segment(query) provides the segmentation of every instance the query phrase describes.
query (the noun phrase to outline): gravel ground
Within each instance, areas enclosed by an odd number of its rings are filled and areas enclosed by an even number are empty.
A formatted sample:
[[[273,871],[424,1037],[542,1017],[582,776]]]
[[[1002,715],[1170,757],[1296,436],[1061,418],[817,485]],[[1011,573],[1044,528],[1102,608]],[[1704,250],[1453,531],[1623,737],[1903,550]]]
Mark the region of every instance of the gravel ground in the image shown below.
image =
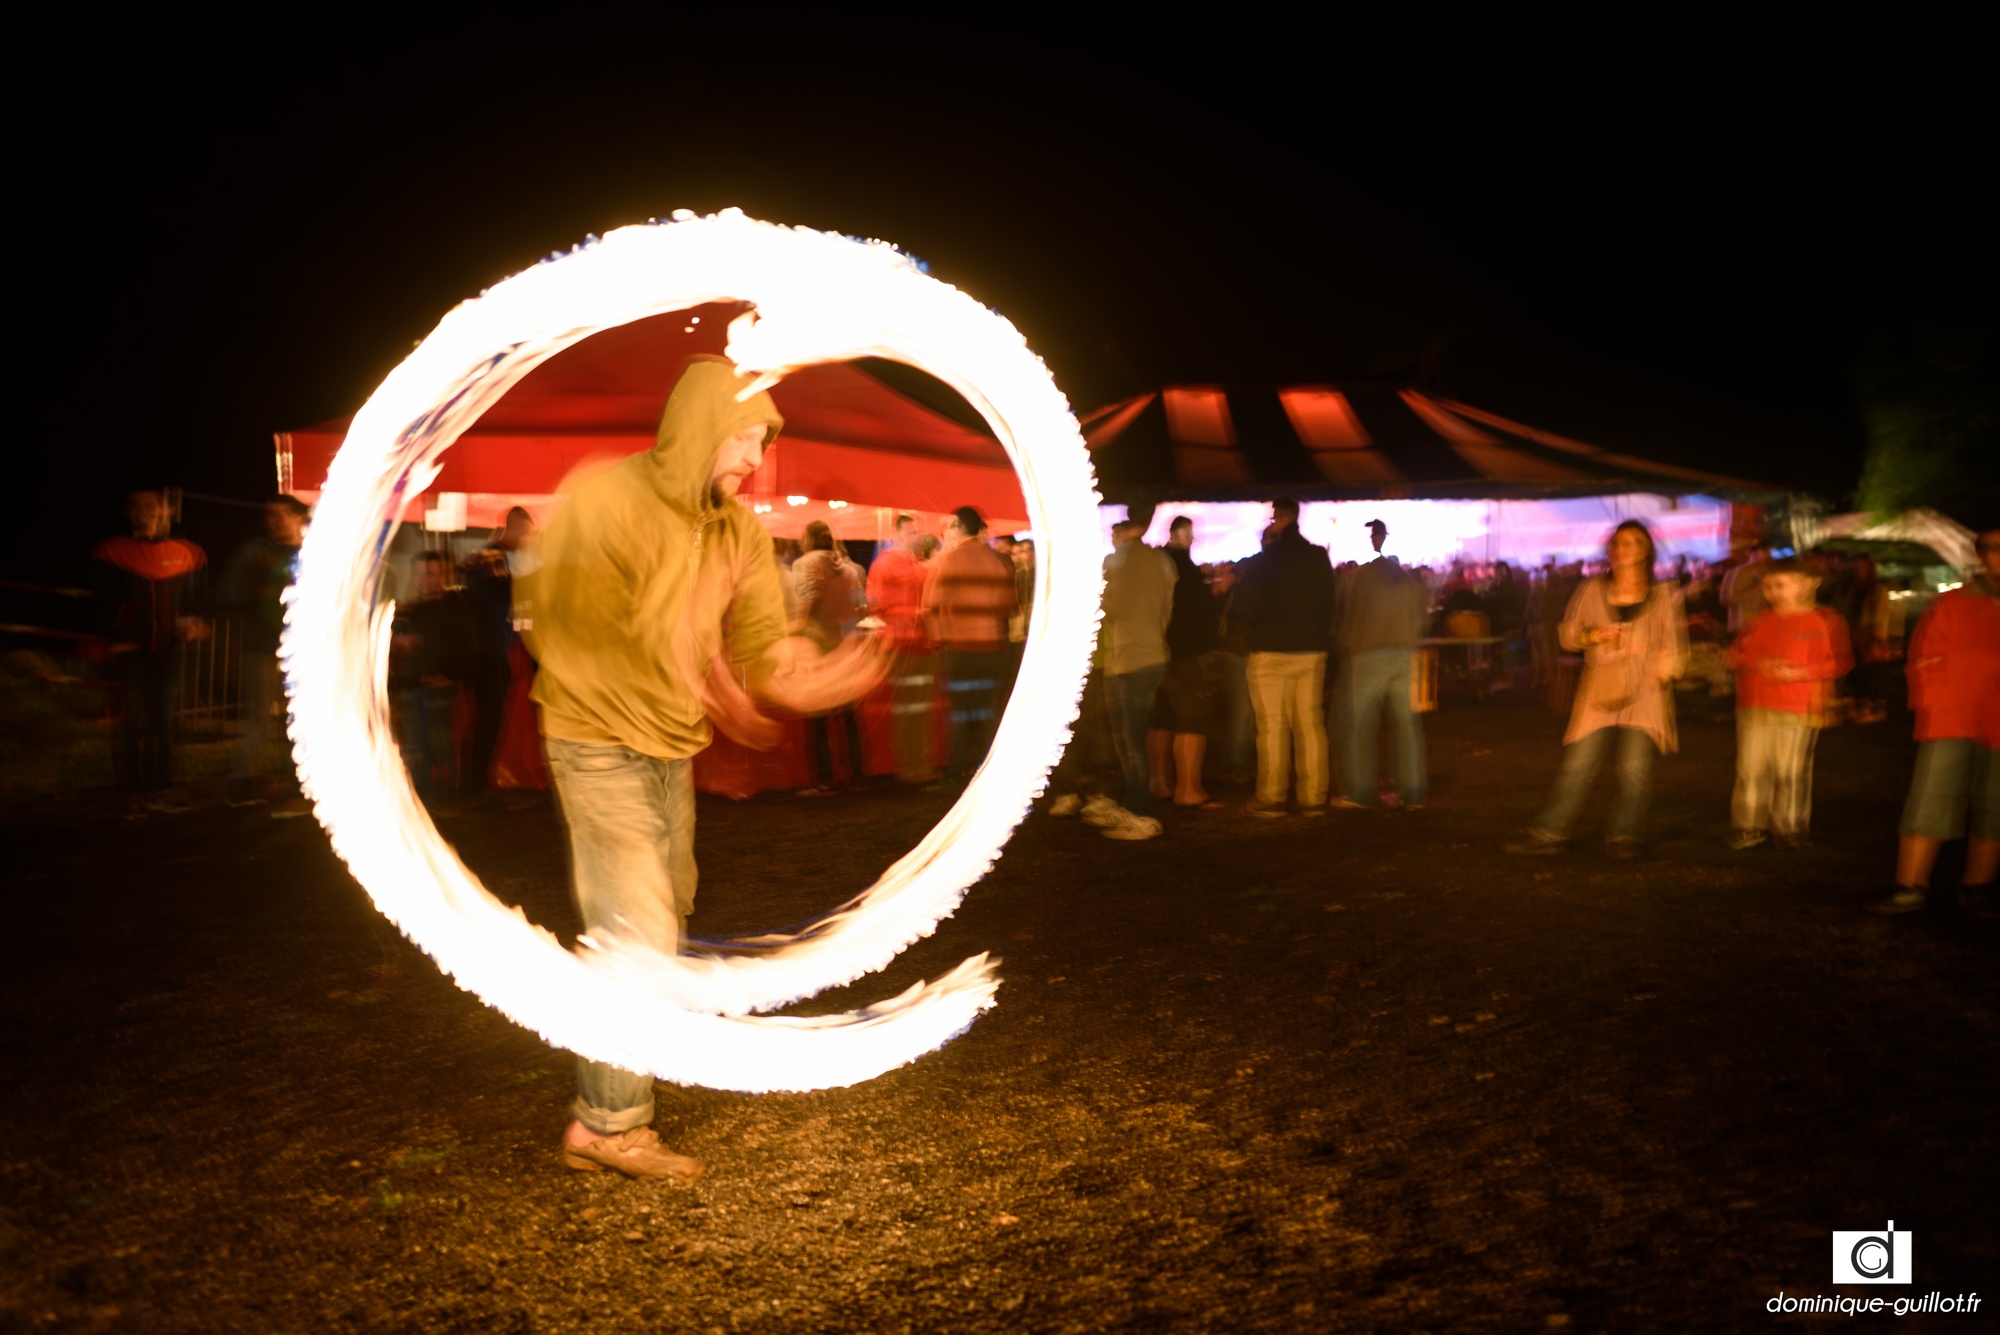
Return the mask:
[[[1975,1292],[1996,1273],[1994,1074],[2000,1067],[1995,928],[1945,912],[1878,922],[1853,907],[1886,876],[1911,747],[1893,727],[1835,730],[1820,747],[1816,849],[1732,855],[1723,847],[1733,734],[1723,722],[1695,722],[1662,773],[1653,861],[1498,856],[1547,790],[1558,755],[1558,720],[1526,704],[1452,705],[1430,721],[1436,804],[1426,812],[1258,822],[1237,811],[1173,814],[1160,841],[1118,845],[1073,822],[1033,816],[959,914],[884,973],[812,1004],[819,1011],[888,994],[982,949],[1005,959],[999,1007],[944,1050],[856,1089],[767,1098],[663,1088],[659,1129],[710,1169],[692,1188],[566,1173],[554,1158],[570,1092],[569,1061],[453,985],[375,915],[312,823],[217,807],[125,824],[77,801],[8,815],[8,965],[0,980],[0,1330],[532,1332],[536,1331],[1661,1330],[1763,1328],[1776,1293],[1830,1293],[1830,1229],[1913,1228],[1917,1294]],[[701,802],[702,934],[795,922],[863,886],[942,812],[940,798],[876,790],[818,801]],[[494,889],[561,933],[574,930],[555,816],[534,800],[449,821],[445,830]]]

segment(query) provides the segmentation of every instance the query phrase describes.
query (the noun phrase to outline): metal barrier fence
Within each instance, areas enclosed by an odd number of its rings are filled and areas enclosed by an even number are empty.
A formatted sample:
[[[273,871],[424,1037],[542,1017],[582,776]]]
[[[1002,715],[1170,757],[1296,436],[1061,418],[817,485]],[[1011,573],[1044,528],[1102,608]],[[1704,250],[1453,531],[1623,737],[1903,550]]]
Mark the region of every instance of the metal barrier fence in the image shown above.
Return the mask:
[[[210,632],[205,638],[183,642],[180,696],[176,709],[176,722],[182,733],[223,735],[238,718],[243,698],[242,661],[243,624],[238,618],[214,618],[209,622]]]

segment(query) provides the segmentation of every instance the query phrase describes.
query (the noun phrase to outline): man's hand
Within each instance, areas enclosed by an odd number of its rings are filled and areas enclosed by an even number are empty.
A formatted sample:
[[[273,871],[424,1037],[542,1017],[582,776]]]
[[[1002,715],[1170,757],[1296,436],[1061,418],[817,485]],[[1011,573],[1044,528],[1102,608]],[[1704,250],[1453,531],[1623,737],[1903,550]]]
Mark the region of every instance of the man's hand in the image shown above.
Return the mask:
[[[768,656],[774,668],[755,686],[758,701],[800,715],[817,714],[853,701],[869,693],[886,678],[893,663],[893,653],[886,638],[869,633],[848,637],[837,649],[823,656],[817,655],[810,642],[795,638],[779,642]]]

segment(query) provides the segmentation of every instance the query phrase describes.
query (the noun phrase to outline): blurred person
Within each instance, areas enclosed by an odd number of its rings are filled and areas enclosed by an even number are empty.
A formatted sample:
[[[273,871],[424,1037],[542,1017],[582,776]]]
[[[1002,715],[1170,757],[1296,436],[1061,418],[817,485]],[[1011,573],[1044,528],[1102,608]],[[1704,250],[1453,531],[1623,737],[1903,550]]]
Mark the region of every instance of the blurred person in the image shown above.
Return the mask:
[[[402,754],[419,797],[430,807],[451,799],[457,792],[457,759],[452,730],[459,687],[474,671],[478,631],[465,593],[447,588],[449,558],[437,551],[419,552],[411,563],[412,597],[396,604],[392,632],[390,681],[400,703]]]
[[[2000,870],[2000,527],[1989,527],[1976,536],[1977,571],[1961,586],[1936,597],[1910,637],[1907,669],[1918,751],[1912,783],[1901,820],[1895,887],[1866,905],[1872,912],[1898,914],[1920,910],[1928,904],[1931,876],[1943,841],[1969,836],[1959,901],[1962,908],[1983,918],[1994,913],[1993,887]]]
[[[859,570],[838,549],[828,523],[816,519],[807,524],[800,542],[801,552],[791,567],[794,595],[793,633],[805,637],[823,654],[836,650],[859,615],[862,601]],[[858,783],[862,775],[861,743],[855,708],[847,704],[805,719],[815,767],[812,783],[802,792],[806,796],[824,796],[842,787],[832,754],[832,731],[837,726],[843,731],[851,784]]]
[[[1733,640],[1754,617],[1765,609],[1762,594],[1762,577],[1768,558],[1766,549],[1753,547],[1747,549],[1723,578],[1719,587],[1720,597],[1726,611],[1729,636]]]
[[[1655,548],[1649,529],[1630,519],[1614,528],[1607,546],[1611,572],[1590,578],[1575,591],[1558,632],[1564,650],[1585,654],[1584,672],[1576,692],[1561,770],[1550,800],[1523,839],[1506,847],[1511,853],[1552,853],[1567,848],[1571,830],[1606,755],[1615,751],[1618,792],[1607,834],[1607,852],[1614,858],[1638,857],[1656,758],[1678,749],[1671,684],[1685,669],[1689,650],[1679,586],[1654,580]]]
[[[888,641],[896,655],[893,672],[892,731],[898,780],[908,784],[927,785],[937,779],[933,764],[933,722],[936,699],[937,655],[924,621],[923,600],[929,573],[917,554],[922,537],[913,516],[902,514],[895,520],[893,544],[877,556],[868,569],[866,596],[873,613],[883,621]]]
[[[1888,601],[1874,561],[1863,555],[1853,561],[1837,607],[1846,620],[1853,646],[1856,669],[1850,680],[1851,719],[1857,723],[1885,722],[1893,683],[1887,678],[1894,671],[1895,647],[1888,639]]]
[[[274,714],[283,711],[285,696],[278,653],[284,618],[283,595],[293,582],[311,508],[295,496],[280,494],[269,497],[263,508],[263,534],[239,546],[223,570],[220,604],[239,621],[240,685],[244,731],[227,801],[235,807],[264,801],[262,789],[270,769]],[[309,807],[298,794],[296,775],[288,762],[283,768],[288,796],[272,808],[272,816],[281,818],[305,815]]]
[[[1344,796],[1333,800],[1335,807],[1356,808],[1378,803],[1376,772],[1378,727],[1385,708],[1388,712],[1396,761],[1397,798],[1383,804],[1418,809],[1428,804],[1427,771],[1421,723],[1412,707],[1411,665],[1424,628],[1427,594],[1422,584],[1383,549],[1389,529],[1381,520],[1371,520],[1368,525],[1377,559],[1356,569],[1348,584],[1338,638],[1345,656],[1340,713],[1345,744]]]
[[[169,792],[173,783],[174,716],[179,697],[183,643],[205,637],[206,555],[198,545],[171,535],[172,508],[168,494],[153,487],[128,491],[125,507],[129,533],[99,542],[92,551],[95,592],[103,614],[113,669],[122,690],[118,778],[132,815],[147,810],[172,813],[187,810],[187,804]]]
[[[478,798],[487,788],[493,757],[498,743],[506,698],[512,679],[509,654],[514,641],[514,582],[519,564],[515,554],[523,554],[536,529],[531,513],[516,505],[508,510],[491,540],[466,560],[463,570],[467,601],[474,611],[477,636],[470,687],[474,697],[474,723],[464,772],[460,777],[462,794]]]
[[[1184,514],[1171,521],[1167,544],[1162,550],[1175,568],[1171,614],[1166,630],[1167,668],[1156,701],[1148,745],[1153,796],[1184,807],[1222,808],[1207,792],[1203,780],[1209,732],[1213,729],[1217,694],[1215,654],[1220,630],[1220,607],[1200,567],[1192,560],[1193,520]]]
[[[1325,549],[1309,542],[1298,532],[1299,501],[1287,496],[1272,501],[1272,520],[1263,550],[1242,564],[1230,616],[1242,620],[1248,653],[1246,671],[1257,727],[1257,792],[1249,811],[1264,818],[1284,815],[1296,765],[1298,806],[1303,814],[1323,815],[1327,806],[1329,757],[1323,705],[1325,668],[1331,635],[1335,592],[1332,567]]]
[[[918,535],[912,550],[917,559],[926,566],[934,560],[942,545],[939,535],[931,534]]]
[[[765,531],[735,495],[783,424],[767,392],[738,397],[748,383],[726,359],[704,356],[691,360],[668,397],[653,447],[587,479],[557,512],[544,538],[530,645],[541,665],[533,690],[571,854],[572,882],[586,933],[599,942],[618,937],[672,955],[679,947],[697,891],[692,758],[710,742],[712,722],[750,746],[770,747],[783,735],[760,705],[808,714],[857,698],[883,677],[887,662],[869,639],[855,640],[829,656],[787,636],[781,585]],[[572,1169],[687,1180],[701,1172],[698,1162],[665,1149],[653,1129],[653,1078],[578,1058],[578,1095],[562,1143],[562,1161]]]
[[[1162,828],[1152,813],[1153,794],[1148,769],[1147,733],[1160,685],[1166,674],[1169,655],[1166,634],[1172,616],[1177,575],[1174,562],[1163,553],[1144,544],[1143,537],[1152,517],[1150,510],[1130,515],[1113,526],[1113,551],[1104,558],[1103,617],[1100,628],[1113,737],[1121,773],[1120,812],[1107,812],[1108,820],[1098,822],[1108,838],[1139,841],[1156,837]]]
[[[1801,562],[1788,558],[1766,565],[1760,597],[1767,607],[1751,621],[1728,651],[1737,686],[1737,772],[1732,804],[1732,848],[1742,851],[1757,847],[1773,835],[1781,846],[1803,846],[1808,840],[1814,750],[1819,729],[1826,725],[1832,682],[1853,667],[1844,622],[1814,603],[1819,582]]]
[[[1218,696],[1216,728],[1213,741],[1219,778],[1232,785],[1253,783],[1256,774],[1255,717],[1247,679],[1247,630],[1234,610],[1234,596],[1238,589],[1236,563],[1222,562],[1214,568],[1211,590],[1217,601],[1219,616],[1217,646],[1214,655]]]
[[[980,540],[986,522],[976,507],[960,507],[946,523],[946,547],[936,559],[925,591],[924,610],[934,639],[941,647],[942,668],[952,715],[952,748],[947,777],[951,786],[962,787],[982,763],[993,737],[1003,701],[998,698],[1006,664],[1007,624],[1015,609],[1013,568]]]

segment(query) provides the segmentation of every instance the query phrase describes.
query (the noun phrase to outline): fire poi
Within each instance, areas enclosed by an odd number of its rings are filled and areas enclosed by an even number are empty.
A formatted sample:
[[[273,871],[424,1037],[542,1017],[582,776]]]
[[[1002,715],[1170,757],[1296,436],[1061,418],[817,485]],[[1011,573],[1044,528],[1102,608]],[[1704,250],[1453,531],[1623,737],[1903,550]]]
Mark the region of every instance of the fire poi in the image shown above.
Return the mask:
[[[756,1093],[853,1085],[913,1060],[963,1032],[994,1000],[998,976],[984,953],[896,996],[854,1012],[811,1019],[760,1014],[878,970],[949,915],[994,861],[1044,783],[1073,723],[1097,623],[1100,589],[1097,493],[1087,451],[1065,398],[1013,325],[887,244],[761,222],[733,210],[621,228],[540,263],[453,309],[360,410],[329,472],[289,601],[283,645],[294,753],[305,790],[336,849],[377,907],[463,987],[562,1049],[671,1081]],[[603,329],[718,300],[752,305],[729,329],[728,357],[759,378],[748,393],[805,364],[870,356],[902,361],[949,384],[982,414],[1014,463],[1041,546],[1034,617],[1015,690],[985,763],[938,826],[866,890],[813,925],[739,954],[675,954],[586,938],[575,953],[493,896],[443,841],[415,794],[389,727],[386,686],[392,607],[374,604],[379,558],[405,500],[429,486],[445,450],[514,384],[552,354]]]

